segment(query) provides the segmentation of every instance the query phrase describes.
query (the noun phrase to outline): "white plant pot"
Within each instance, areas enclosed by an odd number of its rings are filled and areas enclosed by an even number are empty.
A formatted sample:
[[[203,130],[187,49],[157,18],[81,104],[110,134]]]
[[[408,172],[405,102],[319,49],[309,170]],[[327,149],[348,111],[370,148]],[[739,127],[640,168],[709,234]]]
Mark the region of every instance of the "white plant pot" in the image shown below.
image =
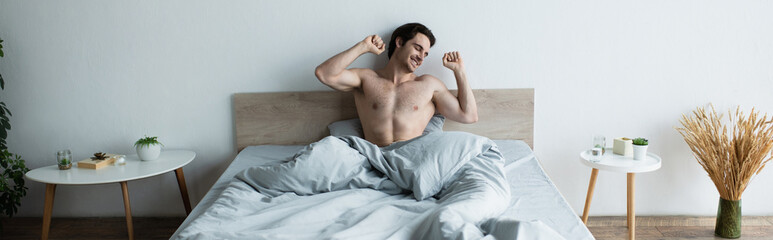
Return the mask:
[[[157,144],[156,145],[142,146],[138,146],[136,147],[136,151],[140,159],[144,161],[150,161],[155,160],[159,157],[161,150],[161,146]]]
[[[642,160],[646,159],[648,145],[633,145],[633,159],[636,160]]]

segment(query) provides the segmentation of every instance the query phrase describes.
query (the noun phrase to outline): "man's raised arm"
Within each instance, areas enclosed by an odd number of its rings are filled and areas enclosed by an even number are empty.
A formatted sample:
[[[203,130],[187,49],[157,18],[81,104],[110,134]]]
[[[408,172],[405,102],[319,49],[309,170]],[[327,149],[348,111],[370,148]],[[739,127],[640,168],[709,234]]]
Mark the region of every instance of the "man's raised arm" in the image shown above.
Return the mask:
[[[377,55],[381,54],[385,50],[385,45],[381,38],[377,35],[371,35],[347,50],[338,54],[327,60],[318,66],[315,71],[316,77],[324,84],[334,89],[341,91],[350,91],[361,86],[361,80],[358,74],[354,71],[346,69],[354,60],[364,53],[371,52]]]
[[[449,52],[444,55],[443,60],[443,65],[453,71],[455,76],[458,89],[458,96],[454,97],[452,93],[438,80],[440,87],[435,93],[433,97],[437,108],[439,112],[449,119],[462,123],[474,123],[478,121],[477,107],[475,99],[466,77],[464,66],[462,59],[458,52]]]

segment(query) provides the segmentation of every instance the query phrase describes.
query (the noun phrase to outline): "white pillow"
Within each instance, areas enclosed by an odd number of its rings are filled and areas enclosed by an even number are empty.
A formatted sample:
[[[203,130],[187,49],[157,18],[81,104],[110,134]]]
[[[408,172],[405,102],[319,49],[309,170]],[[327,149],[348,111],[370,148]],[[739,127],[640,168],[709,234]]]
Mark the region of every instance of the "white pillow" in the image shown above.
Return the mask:
[[[353,118],[355,119],[351,119],[334,122],[329,125],[328,128],[331,136],[345,136],[349,135],[364,138],[361,122],[358,118]],[[425,128],[422,134],[438,131],[442,131],[444,124],[445,117],[440,114],[435,114],[430,120],[428,124]]]

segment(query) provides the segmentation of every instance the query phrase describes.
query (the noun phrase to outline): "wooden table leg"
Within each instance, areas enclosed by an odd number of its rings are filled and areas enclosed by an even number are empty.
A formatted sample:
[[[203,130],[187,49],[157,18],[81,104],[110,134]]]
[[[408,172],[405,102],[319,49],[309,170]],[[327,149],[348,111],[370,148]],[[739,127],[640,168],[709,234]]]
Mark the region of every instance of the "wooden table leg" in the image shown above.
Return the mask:
[[[593,167],[592,172],[590,179],[588,190],[586,197],[583,213],[582,219],[583,223],[587,225],[587,221],[589,213],[589,209],[591,202],[595,185],[596,180],[598,173],[599,170]]]
[[[130,204],[128,190],[127,181],[122,181],[124,182],[120,182],[121,188],[122,188],[125,211],[127,227],[129,238],[131,240],[135,239],[134,238],[133,229],[133,225],[132,221]]]
[[[634,196],[635,188],[635,173],[627,173],[627,207],[628,213],[627,213],[629,233],[628,235],[630,240],[634,240],[635,238],[635,194]]]
[[[182,167],[175,170],[175,171],[180,191],[183,201],[186,213],[186,215],[189,215],[191,211],[191,205],[189,199],[188,193],[184,176]]]
[[[42,232],[41,239],[45,240],[49,238],[48,237],[50,226],[54,200],[56,184],[46,184],[46,189],[44,207],[44,212],[42,228]]]

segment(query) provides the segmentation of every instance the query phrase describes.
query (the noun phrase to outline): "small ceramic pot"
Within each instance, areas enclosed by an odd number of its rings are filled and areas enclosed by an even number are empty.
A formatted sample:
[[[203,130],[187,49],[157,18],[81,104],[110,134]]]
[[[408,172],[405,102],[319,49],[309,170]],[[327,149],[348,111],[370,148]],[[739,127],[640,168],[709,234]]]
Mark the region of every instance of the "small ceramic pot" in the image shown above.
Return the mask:
[[[646,158],[648,145],[633,145],[633,159],[636,160],[643,160]]]
[[[155,160],[159,157],[161,150],[161,146],[157,144],[156,145],[142,146],[137,146],[136,149],[138,155],[141,160],[146,161],[150,161]]]

